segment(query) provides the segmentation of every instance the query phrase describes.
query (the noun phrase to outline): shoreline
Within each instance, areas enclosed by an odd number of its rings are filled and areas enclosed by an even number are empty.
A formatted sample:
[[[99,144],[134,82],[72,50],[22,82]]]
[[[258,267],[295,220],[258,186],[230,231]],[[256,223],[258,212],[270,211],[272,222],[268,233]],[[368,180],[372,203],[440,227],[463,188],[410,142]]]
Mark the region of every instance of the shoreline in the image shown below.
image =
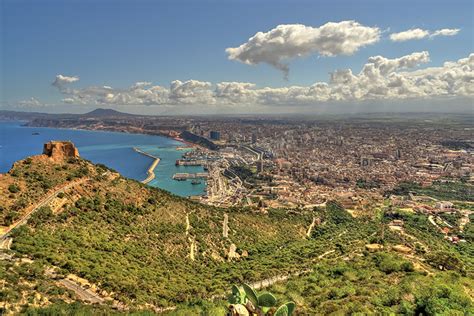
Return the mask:
[[[170,139],[181,143],[185,146],[177,146],[184,148],[197,148],[210,150],[208,148],[203,146],[181,138],[178,136],[174,136],[169,134],[159,133],[156,134],[143,131],[142,132],[122,130],[106,129],[108,128],[102,129],[83,128],[71,127],[59,127],[30,125],[26,124],[32,122],[28,120],[24,121],[20,121],[8,120],[4,122],[22,122],[27,123],[20,126],[33,128],[37,127],[38,128],[49,128],[71,130],[87,131],[96,132],[119,133],[133,135],[131,134],[139,135],[152,136],[156,136],[165,138]]]
[[[144,136],[157,137],[164,139],[172,140],[175,144],[169,144],[169,148],[177,151],[198,149],[201,146],[188,142],[176,136],[159,134],[142,133],[101,129],[94,129],[70,127],[33,126],[27,124],[29,120],[5,120],[1,123],[12,123],[19,127],[29,129],[39,129],[40,134],[42,134],[41,128],[42,129],[63,130],[88,132],[110,134],[140,135]],[[151,182],[158,177],[154,172],[160,165],[161,159],[151,154],[143,152],[142,155],[146,155],[154,160],[146,167],[146,178],[144,179],[139,175],[130,177],[133,179],[144,184],[150,185]],[[185,197],[192,195],[192,193],[180,193],[172,191],[176,194]],[[3,172],[0,172],[0,176],[9,172],[11,166]],[[155,186],[168,191],[170,189],[163,188],[160,184]],[[16,160],[17,161],[26,158],[34,154],[31,154]],[[197,195],[205,194],[206,190],[205,188],[202,192]],[[134,149],[134,145],[132,145],[128,148]],[[33,155],[40,154],[39,152]],[[176,190],[180,192],[180,189]],[[184,189],[182,190],[186,191],[188,190]]]
[[[77,131],[101,132],[106,133],[126,134],[131,135],[141,135],[148,136],[161,137],[176,141],[181,143],[185,146],[179,146],[182,147],[187,147],[191,148],[196,147],[203,147],[193,143],[182,139],[177,136],[174,136],[166,134],[156,133],[158,134],[144,132],[140,132],[121,130],[122,131],[111,129],[96,129],[88,128],[66,127],[45,126],[35,125],[31,125],[23,124],[19,126],[31,128],[47,128],[68,130]],[[4,122],[8,122],[27,123],[32,122],[28,120],[22,121],[11,120],[1,121]]]
[[[148,177],[141,181],[140,180],[141,183],[146,184],[147,184],[152,181],[155,177],[155,175],[154,170],[159,163],[160,162],[160,158],[149,153],[143,151],[136,147],[133,147],[133,150],[138,153],[154,159],[154,160],[147,170]]]

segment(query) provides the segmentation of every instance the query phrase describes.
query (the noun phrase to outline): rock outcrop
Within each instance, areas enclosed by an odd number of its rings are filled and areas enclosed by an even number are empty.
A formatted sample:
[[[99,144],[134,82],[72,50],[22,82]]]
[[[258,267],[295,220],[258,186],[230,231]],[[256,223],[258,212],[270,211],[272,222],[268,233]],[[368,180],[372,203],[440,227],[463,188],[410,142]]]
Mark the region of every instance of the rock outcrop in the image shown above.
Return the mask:
[[[78,150],[75,146],[71,141],[51,141],[43,145],[43,154],[49,157],[54,160],[63,160],[69,158],[78,158],[79,154]]]
[[[239,259],[240,257],[239,253],[237,253],[237,249],[236,245],[232,243],[227,254],[228,260],[229,261],[231,261],[233,259]]]

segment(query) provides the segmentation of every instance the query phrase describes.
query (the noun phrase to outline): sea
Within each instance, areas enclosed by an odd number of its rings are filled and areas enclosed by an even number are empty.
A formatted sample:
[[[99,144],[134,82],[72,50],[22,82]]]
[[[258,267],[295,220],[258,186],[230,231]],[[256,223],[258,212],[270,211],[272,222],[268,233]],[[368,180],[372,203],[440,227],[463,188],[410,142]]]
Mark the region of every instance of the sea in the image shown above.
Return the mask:
[[[101,163],[117,171],[126,177],[141,181],[147,177],[146,173],[153,159],[134,151],[134,146],[161,159],[154,171],[156,177],[148,185],[161,188],[177,195],[185,197],[203,195],[206,189],[206,184],[204,180],[199,184],[193,184],[189,181],[176,181],[172,179],[173,174],[184,172],[193,173],[205,171],[199,166],[175,166],[175,161],[181,158],[184,153],[192,148],[184,148],[185,144],[170,138],[159,136],[101,131],[93,131],[39,127],[30,127],[24,126],[24,122],[0,122],[0,173],[6,173],[11,167],[15,161],[20,160],[32,155],[42,154],[43,143],[53,140],[68,140],[73,142],[79,150],[80,156],[94,163]]]

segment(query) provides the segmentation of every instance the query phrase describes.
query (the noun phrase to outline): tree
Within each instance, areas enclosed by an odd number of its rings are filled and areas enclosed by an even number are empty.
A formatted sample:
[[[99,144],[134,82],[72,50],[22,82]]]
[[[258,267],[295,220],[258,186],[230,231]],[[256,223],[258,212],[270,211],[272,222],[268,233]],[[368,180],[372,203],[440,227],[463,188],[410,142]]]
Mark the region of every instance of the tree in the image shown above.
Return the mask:
[[[427,262],[431,265],[441,270],[455,270],[460,272],[464,272],[464,266],[461,260],[456,254],[445,251],[435,251],[435,252],[428,254],[426,257]]]

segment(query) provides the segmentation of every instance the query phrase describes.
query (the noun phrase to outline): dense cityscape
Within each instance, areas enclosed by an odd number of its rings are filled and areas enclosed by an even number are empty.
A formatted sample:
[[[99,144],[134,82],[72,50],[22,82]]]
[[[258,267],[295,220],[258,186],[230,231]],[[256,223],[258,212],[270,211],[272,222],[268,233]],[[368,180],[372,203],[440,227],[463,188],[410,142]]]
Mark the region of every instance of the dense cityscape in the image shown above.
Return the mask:
[[[437,181],[448,181],[462,180],[470,183],[474,180],[473,167],[473,129],[470,123],[471,117],[452,116],[447,120],[441,120],[429,115],[403,121],[403,115],[372,115],[343,119],[328,118],[324,119],[234,118],[136,117],[111,112],[112,118],[102,118],[92,114],[81,117],[52,119],[36,118],[29,125],[100,130],[110,130],[161,135],[181,139],[190,143],[196,150],[187,155],[178,163],[192,165],[204,165],[209,169],[208,192],[201,200],[210,204],[217,203],[221,206],[283,207],[313,206],[334,199],[341,201],[347,208],[362,209],[383,203],[386,192],[405,182],[414,182],[426,187]]]

